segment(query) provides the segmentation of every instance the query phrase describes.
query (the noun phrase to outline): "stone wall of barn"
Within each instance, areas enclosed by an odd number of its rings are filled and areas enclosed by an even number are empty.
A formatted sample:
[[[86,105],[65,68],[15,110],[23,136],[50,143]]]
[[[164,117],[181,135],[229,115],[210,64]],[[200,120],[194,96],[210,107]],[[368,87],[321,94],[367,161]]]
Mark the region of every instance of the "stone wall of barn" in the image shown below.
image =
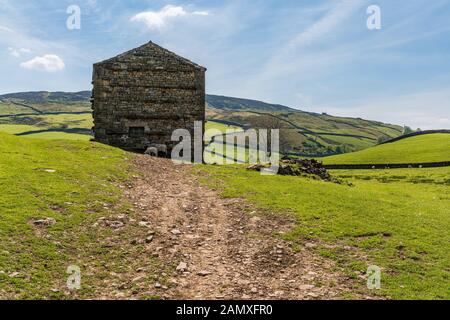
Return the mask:
[[[167,145],[169,152],[176,143],[171,141],[172,132],[176,129],[188,129],[193,137],[194,121],[205,121],[205,70],[190,65],[157,47],[139,49],[95,65],[93,73],[93,107],[95,140],[107,144],[127,149],[143,150],[151,144],[162,144]]]

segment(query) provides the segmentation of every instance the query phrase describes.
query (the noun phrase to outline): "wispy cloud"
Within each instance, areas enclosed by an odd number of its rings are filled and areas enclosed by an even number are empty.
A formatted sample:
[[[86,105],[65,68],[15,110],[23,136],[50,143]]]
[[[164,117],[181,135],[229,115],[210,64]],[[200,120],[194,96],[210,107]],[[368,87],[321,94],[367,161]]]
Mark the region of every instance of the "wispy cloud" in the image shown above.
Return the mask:
[[[284,49],[285,52],[300,47],[310,45],[315,41],[319,41],[323,36],[337,28],[344,21],[358,9],[362,7],[365,2],[364,0],[341,0],[336,2],[336,5],[329,10],[324,16],[293,38]]]
[[[37,70],[49,72],[54,72],[63,70],[65,68],[65,64],[63,60],[59,56],[51,54],[47,54],[42,56],[38,56],[28,61],[22,63],[19,65],[23,68],[31,70]]]
[[[31,49],[25,48],[16,48],[8,47],[8,50],[11,56],[15,57],[19,57],[23,55],[24,54],[31,53]]]
[[[447,110],[450,110],[450,89],[442,89],[432,90],[394,96],[387,96],[381,95],[353,101],[349,101],[334,106],[324,106],[320,107],[321,110],[331,114],[342,116],[362,117],[375,120],[386,121],[386,119],[395,124],[406,125],[416,128],[420,128],[424,130],[436,128],[450,128],[450,115]]]
[[[97,5],[97,0],[86,0],[87,5],[90,7],[95,8]]]
[[[31,47],[38,51],[47,49],[52,46],[56,46],[58,43],[51,41],[46,41],[30,35],[26,32],[24,32],[16,28],[4,27],[0,26],[0,33],[2,32],[6,34],[0,38],[0,44],[8,45],[9,51],[13,53],[17,50],[21,50],[16,48],[27,48]],[[21,53],[26,53],[25,51]]]
[[[278,50],[276,50],[274,54],[268,61],[262,71],[260,76],[264,78],[275,76],[286,71],[295,72],[300,65],[297,63],[297,68],[293,68],[292,61],[300,60],[299,50],[303,49],[316,43],[322,41],[325,36],[331,33],[336,33],[337,29],[357,10],[363,6],[366,0],[341,0],[335,2],[335,4],[327,10],[325,14],[304,30],[294,36]]]
[[[4,26],[0,25],[0,32],[14,33],[13,32],[15,31],[10,28],[5,26]]]

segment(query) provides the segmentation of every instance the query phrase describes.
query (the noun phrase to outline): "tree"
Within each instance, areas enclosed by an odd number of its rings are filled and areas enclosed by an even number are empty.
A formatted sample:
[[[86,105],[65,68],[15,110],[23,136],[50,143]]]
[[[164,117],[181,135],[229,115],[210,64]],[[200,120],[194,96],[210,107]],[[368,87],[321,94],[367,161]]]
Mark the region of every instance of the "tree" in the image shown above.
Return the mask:
[[[301,140],[301,136],[296,129],[281,129],[280,132],[280,152],[285,154],[293,150],[295,145],[299,145]]]
[[[390,138],[390,137],[386,135],[381,135],[383,136],[378,137],[377,142],[378,140],[378,144],[380,144],[389,140]]]
[[[292,150],[292,146],[296,144],[299,140],[297,132],[293,129],[289,129],[289,124],[281,119],[275,115],[268,114],[264,115],[253,116],[247,119],[257,131],[260,129],[265,129],[270,130],[275,129],[279,129],[280,137],[279,143],[280,153],[286,153]],[[269,133],[268,141],[271,146],[270,135]]]
[[[408,126],[404,126],[403,130],[402,135],[406,135],[414,132],[415,131]]]

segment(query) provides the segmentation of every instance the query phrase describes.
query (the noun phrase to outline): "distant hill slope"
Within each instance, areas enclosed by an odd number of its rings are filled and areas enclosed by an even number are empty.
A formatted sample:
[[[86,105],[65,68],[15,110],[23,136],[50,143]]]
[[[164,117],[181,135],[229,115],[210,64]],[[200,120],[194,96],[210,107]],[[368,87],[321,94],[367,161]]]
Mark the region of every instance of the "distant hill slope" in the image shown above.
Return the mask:
[[[342,117],[335,117],[331,115],[300,111],[283,105],[267,103],[255,100],[213,95],[206,95],[206,119],[245,128],[280,128],[281,152],[301,156],[324,156],[345,153],[364,149],[376,145],[379,140],[387,140],[400,136],[403,130],[401,126],[382,123],[375,121]],[[59,92],[28,92],[0,95],[0,123],[35,124],[33,120],[39,114],[41,118],[49,113],[75,113],[91,113],[90,99],[91,91],[82,91],[77,93]],[[81,128],[70,125],[69,128]]]
[[[73,102],[86,103],[90,101],[91,95],[91,91],[69,92],[55,92],[38,91],[34,92],[22,92],[0,95],[0,100],[20,100],[32,103],[67,102]],[[293,109],[285,106],[275,104],[271,104],[255,100],[213,95],[206,95],[206,100],[207,106],[218,109],[227,110],[255,110],[272,112],[287,111],[297,111]]]
[[[297,110],[281,105],[275,104],[271,104],[255,100],[238,98],[222,96],[212,95],[206,95],[206,101],[208,106],[212,108],[220,109],[225,110],[232,110],[236,111],[253,110],[273,112],[278,112],[282,111],[291,112]]]
[[[450,133],[436,133],[432,134],[428,134],[411,137],[394,142],[380,145],[357,152],[334,156],[326,157],[322,159],[325,164],[384,164],[407,163],[415,163],[438,162],[450,161]]]
[[[59,139],[89,140],[91,137],[92,119],[90,101],[91,91],[83,91],[74,93],[60,92],[28,92],[0,95],[0,132],[6,132],[18,135],[32,138]]]
[[[388,140],[400,136],[403,131],[403,127],[395,125],[374,121],[344,117],[337,117],[326,114],[307,112],[276,104],[270,104],[254,100],[206,95],[207,109],[206,114],[208,119],[241,126],[245,128],[279,128],[282,152],[300,156],[322,156],[345,153],[364,149],[375,145],[380,141]]]
[[[57,102],[61,103],[66,102],[76,102],[80,103],[85,102],[89,102],[91,95],[91,91],[83,91],[71,93],[67,92],[53,92],[40,91],[36,92],[27,92],[15,93],[0,95],[0,100],[21,100],[26,101],[30,103],[42,103]]]

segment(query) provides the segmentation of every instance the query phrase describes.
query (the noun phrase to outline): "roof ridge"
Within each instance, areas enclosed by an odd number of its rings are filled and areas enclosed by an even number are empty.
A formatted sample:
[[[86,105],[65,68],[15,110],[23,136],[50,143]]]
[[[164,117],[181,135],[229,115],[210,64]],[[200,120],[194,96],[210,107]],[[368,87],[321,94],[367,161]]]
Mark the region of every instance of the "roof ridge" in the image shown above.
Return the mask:
[[[199,69],[205,70],[206,72],[207,68],[195,63],[190,60],[179,55],[155,43],[150,40],[150,41],[142,45],[124,52],[115,56],[99,62],[98,62],[93,65],[98,65],[116,60],[118,58],[132,53],[140,49],[144,48],[148,46],[152,46],[157,47],[157,48],[162,50],[176,59],[187,64]]]

